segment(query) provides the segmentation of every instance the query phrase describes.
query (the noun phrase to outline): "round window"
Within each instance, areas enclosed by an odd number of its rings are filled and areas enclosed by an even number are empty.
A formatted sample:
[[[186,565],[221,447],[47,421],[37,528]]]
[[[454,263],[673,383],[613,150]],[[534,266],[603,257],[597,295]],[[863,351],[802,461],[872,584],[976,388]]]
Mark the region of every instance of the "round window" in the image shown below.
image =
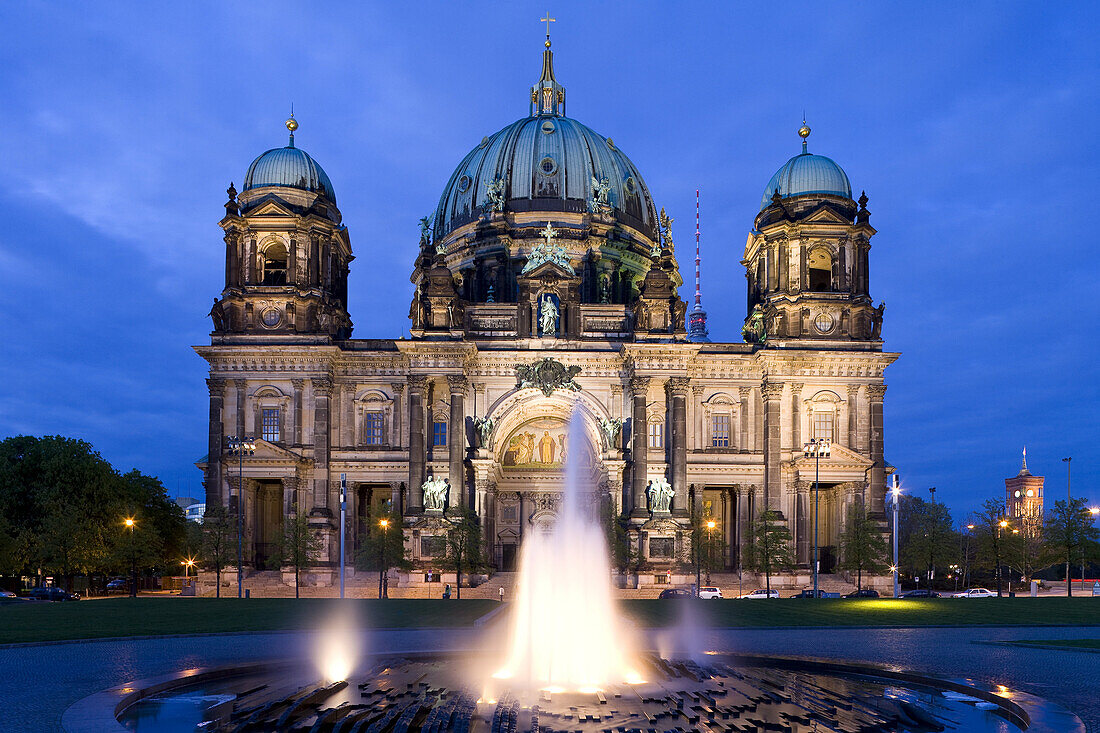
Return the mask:
[[[625,188],[628,193],[633,194],[636,192],[636,185],[635,181],[632,176],[626,179],[624,184]]]
[[[458,184],[460,192],[464,193],[470,188],[471,180],[468,175],[464,175],[460,177]]]
[[[1017,499],[1021,497],[1021,493],[1018,489],[1014,494],[1015,498],[1017,498]]]
[[[546,134],[550,134],[554,132],[556,128],[554,124],[551,120],[546,120],[542,123],[541,128],[542,132]]]
[[[831,314],[823,312],[817,315],[814,321],[815,328],[822,334],[829,332],[834,327],[835,321]]]
[[[263,324],[268,327],[274,327],[278,325],[281,318],[281,314],[277,308],[266,308],[261,314],[261,319]]]
[[[539,164],[539,171],[544,175],[553,175],[557,170],[557,165],[555,160],[551,157],[547,156],[542,159]]]

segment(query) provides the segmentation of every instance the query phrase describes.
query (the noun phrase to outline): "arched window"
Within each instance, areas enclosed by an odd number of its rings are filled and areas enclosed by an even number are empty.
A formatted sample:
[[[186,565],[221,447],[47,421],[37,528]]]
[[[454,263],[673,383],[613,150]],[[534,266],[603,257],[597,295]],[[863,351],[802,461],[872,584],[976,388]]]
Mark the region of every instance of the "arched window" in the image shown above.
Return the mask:
[[[287,281],[287,251],[283,243],[277,242],[271,244],[264,249],[262,255],[262,285],[284,285]]]
[[[818,247],[811,251],[807,260],[809,274],[809,290],[817,292],[827,292],[832,290],[832,273],[833,263],[832,256],[826,248]]]

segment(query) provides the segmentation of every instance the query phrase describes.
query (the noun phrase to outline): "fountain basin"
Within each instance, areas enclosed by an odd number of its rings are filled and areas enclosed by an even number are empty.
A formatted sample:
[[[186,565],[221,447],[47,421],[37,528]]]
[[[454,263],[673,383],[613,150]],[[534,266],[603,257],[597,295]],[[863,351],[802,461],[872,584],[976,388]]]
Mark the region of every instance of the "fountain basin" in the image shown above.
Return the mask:
[[[469,673],[478,658],[467,654],[387,654],[370,658],[343,684],[322,683],[301,661],[193,671],[167,679],[127,685],[104,698],[120,730],[197,731],[291,730],[296,731],[557,731],[788,730],[794,733],[825,729],[845,732],[884,731],[1084,731],[1079,719],[1058,706],[1022,692],[961,680],[945,680],[875,667],[808,659],[708,654],[701,662],[663,660],[652,654],[642,656],[644,682],[587,691],[515,691],[503,688],[492,698],[476,688]]]

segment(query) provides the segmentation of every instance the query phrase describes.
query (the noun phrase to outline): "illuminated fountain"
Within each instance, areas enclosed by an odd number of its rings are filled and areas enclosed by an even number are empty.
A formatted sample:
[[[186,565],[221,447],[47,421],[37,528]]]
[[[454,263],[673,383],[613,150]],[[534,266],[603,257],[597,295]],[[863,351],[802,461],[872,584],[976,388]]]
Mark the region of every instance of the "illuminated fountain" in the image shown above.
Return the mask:
[[[165,733],[203,731],[383,731],[488,733],[631,730],[666,732],[690,730],[789,730],[797,733],[824,730],[846,733],[966,731],[970,733],[1024,731],[1035,717],[1073,722],[1073,716],[1023,692],[928,678],[859,664],[742,656],[703,650],[697,600],[682,601],[681,623],[655,636],[660,653],[642,652],[627,635],[613,595],[608,549],[580,449],[567,453],[561,513],[550,531],[528,531],[522,549],[517,595],[510,615],[506,653],[447,654],[429,650],[366,656],[358,647],[359,627],[350,601],[323,623],[323,633],[313,648],[314,667],[289,658],[235,669],[192,670],[170,685],[154,678],[91,697],[132,730]],[[583,445],[583,419],[576,411],[571,419],[569,445]]]
[[[522,545],[515,605],[511,615],[510,646],[504,666],[493,675],[497,679],[509,679],[511,688],[525,690],[578,690],[601,689],[609,684],[638,682],[638,675],[613,595],[607,540],[597,518],[597,503],[586,480],[581,450],[570,450],[566,457],[561,513],[550,531],[531,531]],[[570,421],[568,445],[581,445],[584,438],[583,415],[575,409]]]

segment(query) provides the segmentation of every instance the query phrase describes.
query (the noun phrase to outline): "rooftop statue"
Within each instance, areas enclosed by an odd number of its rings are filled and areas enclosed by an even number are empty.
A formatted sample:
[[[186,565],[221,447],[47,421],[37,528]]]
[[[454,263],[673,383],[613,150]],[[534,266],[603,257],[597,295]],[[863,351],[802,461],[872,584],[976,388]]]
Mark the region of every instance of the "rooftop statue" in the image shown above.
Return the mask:
[[[742,329],[742,335],[746,342],[753,343],[765,344],[768,336],[766,328],[765,319],[764,308],[763,304],[757,304],[748,318]]]
[[[551,223],[547,221],[547,226],[538,233],[544,238],[544,242],[539,242],[530,252],[527,262],[523,268],[522,273],[528,272],[550,261],[571,275],[575,275],[575,270],[570,263],[564,247],[555,242],[557,230],[553,228]]]
[[[592,175],[591,181],[592,193],[592,198],[589,202],[589,208],[591,212],[597,213],[609,207],[608,195],[610,190],[610,184],[608,178],[599,179]]]
[[[668,216],[664,208],[662,207],[659,217],[660,228],[665,247],[670,251],[674,251],[674,245],[671,227],[674,219]]]
[[[490,215],[496,212],[503,212],[505,203],[505,198],[504,191],[507,181],[507,175],[494,180],[487,185],[486,202],[483,207],[485,214]]]

